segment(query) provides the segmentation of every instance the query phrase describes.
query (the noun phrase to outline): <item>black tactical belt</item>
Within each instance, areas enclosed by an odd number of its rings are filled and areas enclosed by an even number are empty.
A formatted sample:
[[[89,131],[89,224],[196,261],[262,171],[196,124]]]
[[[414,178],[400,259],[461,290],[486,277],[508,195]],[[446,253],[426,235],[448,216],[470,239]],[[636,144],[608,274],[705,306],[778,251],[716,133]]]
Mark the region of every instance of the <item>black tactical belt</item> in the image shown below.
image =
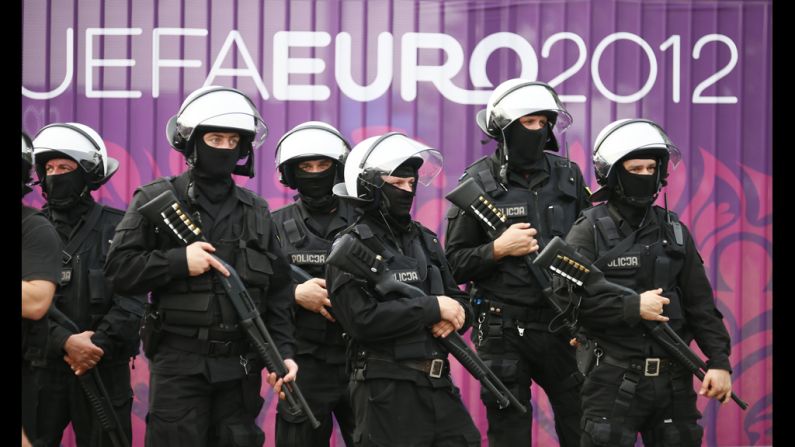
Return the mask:
[[[440,378],[446,376],[449,372],[449,363],[447,359],[411,360],[395,360],[388,357],[373,353],[368,353],[366,357],[367,361],[373,360],[400,365],[422,372],[432,378]]]
[[[600,361],[626,370],[631,370],[648,377],[660,376],[660,373],[666,372],[670,373],[682,366],[674,360],[667,358],[642,358],[627,360],[619,360],[606,354]]]
[[[216,326],[209,328],[187,328],[184,326],[176,326],[165,323],[162,326],[162,330],[170,334],[175,334],[183,337],[199,339],[206,339],[216,341],[231,341],[242,340],[246,338],[244,333],[240,330],[225,329],[221,329]]]
[[[505,303],[493,300],[487,300],[486,303],[488,309],[491,314],[524,322],[547,322],[554,318],[556,314],[553,309],[546,307],[531,307]]]
[[[178,350],[191,352],[211,357],[233,356],[246,353],[250,350],[248,340],[242,339],[235,341],[230,340],[226,341],[216,340],[201,340],[170,333],[166,333],[160,342],[160,346],[168,346]]]

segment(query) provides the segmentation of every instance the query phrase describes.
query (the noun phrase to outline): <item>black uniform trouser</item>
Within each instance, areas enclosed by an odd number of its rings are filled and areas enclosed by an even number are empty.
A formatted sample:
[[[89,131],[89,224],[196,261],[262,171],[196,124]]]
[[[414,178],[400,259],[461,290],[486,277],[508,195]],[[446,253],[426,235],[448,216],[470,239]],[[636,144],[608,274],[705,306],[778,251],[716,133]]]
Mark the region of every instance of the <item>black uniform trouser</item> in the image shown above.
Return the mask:
[[[575,447],[580,445],[580,391],[582,376],[577,369],[574,349],[563,334],[552,334],[545,330],[524,329],[522,337],[514,326],[505,323],[500,331],[499,318],[492,319],[490,330],[497,333],[487,333],[477,351],[483,360],[521,402],[528,408],[528,413],[523,415],[512,406],[500,410],[492,393],[481,386],[481,398],[487,410],[489,445],[493,447],[502,446],[508,447],[532,445],[532,411],[530,387],[534,379],[546,393],[554,411],[555,428],[561,447]]]
[[[50,359],[51,364],[45,368],[37,368],[23,367],[23,406],[22,417],[27,436],[34,445],[59,447],[65,427],[71,422],[79,446],[111,446],[110,438],[103,430],[74,373],[63,360]],[[128,362],[108,364],[100,362],[97,368],[113,405],[116,415],[122,426],[124,435],[131,442],[132,438],[131,417],[133,394],[130,384],[130,371]]]
[[[601,446],[622,447],[634,446],[637,433],[642,433],[644,445],[648,447],[700,447],[704,429],[696,423],[702,417],[696,406],[696,395],[692,382],[692,375],[680,368],[673,371],[661,371],[659,376],[648,377],[638,373],[632,377],[638,379],[634,396],[630,401],[630,405],[621,417],[617,417],[614,408],[618,399],[619,389],[624,379],[625,369],[606,363],[602,363],[590,372],[583,385],[582,394],[583,416],[582,421],[583,431],[581,447]],[[674,389],[682,390],[682,400],[678,402],[674,399]]]
[[[354,446],[428,446],[441,447],[464,446],[480,446],[480,435],[461,399],[459,390],[454,386],[439,388],[420,386],[410,380],[380,379],[367,379],[363,381],[353,381],[351,393],[356,421],[354,440]]]
[[[146,431],[146,447],[202,447],[213,446],[262,447],[265,435],[255,422],[264,401],[260,395],[262,378],[259,369],[241,379],[212,383],[202,374],[190,375],[171,375],[154,373],[150,373],[149,406]]]
[[[299,366],[300,372],[297,378],[297,382],[315,416],[322,424],[315,430],[308,421],[303,413],[297,416],[291,414],[286,401],[278,401],[275,430],[276,445],[280,447],[299,446],[328,446],[333,427],[332,413],[337,420],[341,434],[347,446],[353,446],[354,417],[348,386],[349,382],[345,364],[330,364],[309,355],[299,355],[295,359]]]

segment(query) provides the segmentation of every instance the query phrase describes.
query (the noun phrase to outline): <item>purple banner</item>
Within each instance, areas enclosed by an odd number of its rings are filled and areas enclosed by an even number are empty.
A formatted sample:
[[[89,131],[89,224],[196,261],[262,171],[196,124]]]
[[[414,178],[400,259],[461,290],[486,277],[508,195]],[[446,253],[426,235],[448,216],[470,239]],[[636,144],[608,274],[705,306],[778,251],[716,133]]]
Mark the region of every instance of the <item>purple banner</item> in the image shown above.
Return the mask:
[[[484,145],[474,119],[496,84],[513,77],[542,80],[555,87],[575,121],[563,138],[592,188],[596,187],[589,153],[598,130],[617,118],[644,117],[660,123],[683,152],[683,161],[669,179],[668,204],[692,230],[732,339],[733,387],[751,405],[747,411],[699,397],[705,430],[704,445],[772,445],[772,105],[771,1],[649,1],[625,0],[533,1],[527,0],[453,1],[364,0],[295,1],[23,0],[23,129],[32,135],[48,122],[78,121],[101,133],[111,156],[121,161],[119,172],[95,196],[103,203],[125,209],[135,188],[159,176],[177,174],[186,169],[182,156],[168,146],[164,126],[188,93],[208,83],[241,88],[256,102],[271,132],[257,154],[255,179],[238,178],[239,183],[261,194],[275,210],[291,200],[293,193],[280,185],[274,164],[274,145],[289,128],[307,120],[321,120],[336,126],[354,144],[369,136],[396,129],[442,150],[446,167],[430,188],[420,188],[413,216],[444,237],[446,202],[444,198],[468,164],[495,149],[493,143]],[[135,401],[133,410],[134,446],[143,445],[148,392],[148,366],[144,356],[137,356],[132,373]],[[543,390],[533,385],[534,446],[556,444],[552,412]],[[477,384],[456,363],[453,376],[486,444],[486,419]],[[271,390],[262,390],[266,401],[259,422],[272,446],[275,402]],[[36,207],[43,203],[36,191],[27,200]],[[75,445],[70,433],[63,445]],[[337,433],[332,445],[344,445]]]

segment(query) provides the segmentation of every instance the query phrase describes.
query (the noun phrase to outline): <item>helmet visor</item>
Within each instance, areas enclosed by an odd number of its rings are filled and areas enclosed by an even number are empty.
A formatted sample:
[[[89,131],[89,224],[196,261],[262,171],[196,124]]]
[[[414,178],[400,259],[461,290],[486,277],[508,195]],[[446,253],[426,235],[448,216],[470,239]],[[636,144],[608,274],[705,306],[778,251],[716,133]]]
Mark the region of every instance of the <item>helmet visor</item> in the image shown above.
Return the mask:
[[[541,112],[552,112],[557,114],[554,129],[559,133],[564,131],[572,124],[572,118],[560,102],[557,96],[551,88],[545,85],[537,84],[527,84],[508,91],[493,107],[492,115],[493,123],[500,129],[504,129],[514,121],[519,118],[526,115]]]
[[[180,136],[189,142],[197,128],[202,127],[210,127],[224,129],[228,129],[229,132],[236,132],[247,135],[252,137],[252,147],[256,148],[262,144],[266,138],[268,129],[266,125],[258,113],[229,112],[212,115],[200,121],[195,121],[187,119],[178,119],[176,125],[176,129]]]
[[[439,151],[401,134],[392,134],[376,142],[377,146],[372,149],[363,162],[363,170],[372,172],[382,175],[392,175],[393,171],[410,158],[420,158],[422,163],[418,170],[418,181],[427,187],[442,169],[443,157]]]
[[[328,130],[316,128],[307,128],[301,129],[286,137],[278,144],[276,154],[276,162],[277,166],[294,159],[313,157],[326,157],[340,162],[348,151],[347,143],[335,134]]]

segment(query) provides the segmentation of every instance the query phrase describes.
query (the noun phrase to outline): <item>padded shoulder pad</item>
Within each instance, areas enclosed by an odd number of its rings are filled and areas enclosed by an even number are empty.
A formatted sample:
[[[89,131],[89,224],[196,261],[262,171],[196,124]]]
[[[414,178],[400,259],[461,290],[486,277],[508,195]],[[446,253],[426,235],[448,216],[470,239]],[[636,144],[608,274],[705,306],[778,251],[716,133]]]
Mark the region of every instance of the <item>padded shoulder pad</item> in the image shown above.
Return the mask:
[[[126,211],[115,208],[107,206],[103,206],[103,211],[106,213],[117,216],[122,217],[124,216],[125,212]]]
[[[449,220],[457,218],[459,215],[464,214],[462,210],[456,206],[451,204],[451,205],[448,209],[446,214],[446,218]]]
[[[139,186],[136,191],[140,191],[144,193],[148,198],[153,198],[170,188],[167,182],[173,183],[175,177],[171,176],[158,178],[147,184]]]
[[[254,206],[259,209],[260,208],[269,209],[268,201],[256,193],[246,188],[242,187],[238,187],[243,193],[245,195],[252,199]]]

